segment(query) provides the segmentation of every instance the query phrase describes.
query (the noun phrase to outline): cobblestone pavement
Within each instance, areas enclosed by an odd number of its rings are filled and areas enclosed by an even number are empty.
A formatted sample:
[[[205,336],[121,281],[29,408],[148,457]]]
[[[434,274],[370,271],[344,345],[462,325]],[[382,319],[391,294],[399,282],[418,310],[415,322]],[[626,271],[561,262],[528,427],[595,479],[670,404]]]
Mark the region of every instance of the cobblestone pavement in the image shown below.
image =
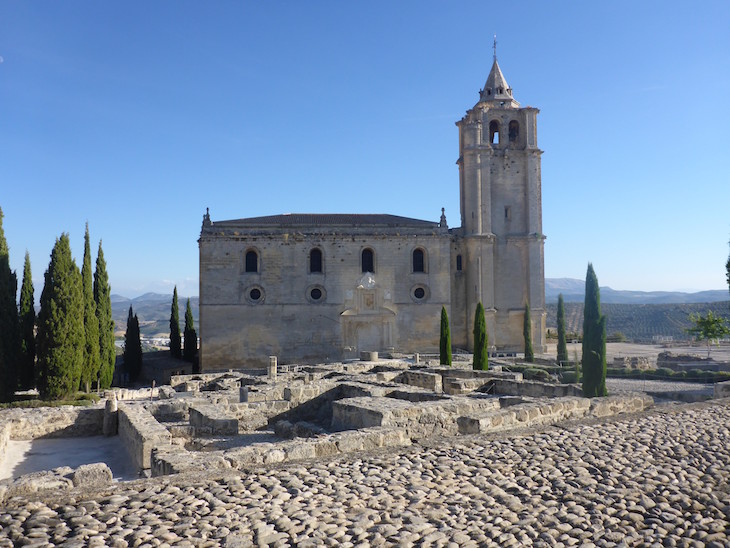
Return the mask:
[[[215,476],[184,477],[176,476],[123,483],[96,493],[74,493],[63,500],[9,501],[0,512],[0,546],[24,545],[103,546],[321,546],[417,545],[422,546],[618,546],[727,546],[730,542],[730,399],[713,402],[657,409],[639,415],[603,421],[594,420],[497,437],[480,436],[434,440],[406,449]]]

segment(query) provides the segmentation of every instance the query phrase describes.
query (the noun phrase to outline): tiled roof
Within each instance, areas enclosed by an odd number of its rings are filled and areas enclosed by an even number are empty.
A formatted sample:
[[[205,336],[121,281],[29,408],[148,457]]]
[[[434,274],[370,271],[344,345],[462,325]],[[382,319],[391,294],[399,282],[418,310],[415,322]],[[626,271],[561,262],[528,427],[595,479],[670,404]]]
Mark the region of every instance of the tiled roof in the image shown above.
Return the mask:
[[[293,214],[286,214],[223,221],[215,221],[213,225],[220,226],[253,227],[307,227],[330,226],[377,226],[431,228],[438,226],[437,222],[422,220],[387,214]]]

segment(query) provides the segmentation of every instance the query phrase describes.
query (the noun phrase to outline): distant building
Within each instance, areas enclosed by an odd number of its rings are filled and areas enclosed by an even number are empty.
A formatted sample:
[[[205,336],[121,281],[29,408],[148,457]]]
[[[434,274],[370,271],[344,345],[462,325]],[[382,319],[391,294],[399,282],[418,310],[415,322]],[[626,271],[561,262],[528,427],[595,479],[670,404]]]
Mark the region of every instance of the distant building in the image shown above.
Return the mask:
[[[544,243],[541,203],[541,151],[537,145],[537,109],[518,105],[495,59],[478,101],[459,122],[459,180],[461,227],[449,229],[443,212],[438,222],[381,214],[292,214],[214,222],[206,211],[199,240],[200,262],[200,370],[259,367],[273,354],[283,363],[357,358],[360,351],[434,352],[438,349],[441,306],[448,310],[454,348],[473,348],[472,326],[478,301],[485,306],[490,348],[509,353],[523,351],[523,306],[530,304],[535,349],[540,352],[545,346]]]

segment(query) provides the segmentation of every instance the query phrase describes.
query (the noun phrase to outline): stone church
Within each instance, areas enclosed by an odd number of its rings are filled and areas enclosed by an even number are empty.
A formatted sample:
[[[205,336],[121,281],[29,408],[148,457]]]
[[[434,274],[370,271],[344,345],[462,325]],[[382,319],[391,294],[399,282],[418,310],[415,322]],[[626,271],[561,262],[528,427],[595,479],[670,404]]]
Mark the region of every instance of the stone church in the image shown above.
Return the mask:
[[[516,353],[524,351],[523,324],[525,304],[530,305],[533,345],[537,353],[545,348],[544,245],[541,202],[541,151],[537,145],[537,108],[519,106],[495,58],[478,102],[456,124],[459,129],[459,155],[458,160],[461,227],[449,228],[443,211],[438,222],[383,214],[288,214],[213,222],[206,211],[199,240],[201,371],[261,367],[272,354],[282,363],[301,363],[356,358],[361,351],[396,352],[438,352],[441,307],[445,307],[449,315],[453,348],[472,350],[475,307],[481,300],[485,309],[490,352]]]

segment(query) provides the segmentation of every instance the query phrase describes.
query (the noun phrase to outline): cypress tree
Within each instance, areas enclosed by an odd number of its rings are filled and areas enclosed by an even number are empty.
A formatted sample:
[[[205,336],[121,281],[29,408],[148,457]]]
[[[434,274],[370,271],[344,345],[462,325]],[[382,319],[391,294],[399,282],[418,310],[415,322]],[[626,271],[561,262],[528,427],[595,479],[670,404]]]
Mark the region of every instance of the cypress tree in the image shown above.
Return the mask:
[[[45,275],[45,282],[40,301],[41,307],[38,319],[37,352],[37,386],[43,399],[59,399],[73,394],[79,387],[84,356],[85,339],[84,324],[84,304],[82,290],[81,274],[72,257],[68,234],[63,233],[56,242],[52,251],[50,263]]]
[[[132,306],[130,305],[127,322],[127,329],[125,335],[125,343],[123,357],[125,370],[127,371],[131,382],[136,381],[141,371],[142,365],[142,352],[138,316],[134,314]]]
[[[25,257],[23,278],[21,287],[19,316],[21,335],[21,353],[19,377],[19,384],[21,389],[26,390],[34,387],[35,373],[35,359],[36,355],[35,332],[35,326],[36,316],[34,306],[34,289],[32,279],[31,266],[29,253],[26,251]]]
[[[582,352],[583,389],[585,397],[607,396],[606,383],[606,317],[601,314],[599,284],[591,263],[589,263],[586,276]]]
[[[181,337],[179,323],[178,295],[176,285],[174,288],[173,298],[171,307],[170,326],[170,351],[172,356],[179,359],[182,355],[181,350]]]
[[[194,320],[190,303],[190,299],[188,297],[186,304],[184,336],[183,358],[187,361],[193,363],[195,360],[197,352],[197,334],[194,325]]]
[[[557,318],[557,334],[558,338],[557,349],[557,362],[561,365],[568,362],[568,357],[565,324],[565,310],[562,292],[558,297]]]
[[[109,283],[101,240],[99,244],[94,275],[93,291],[98,323],[100,364],[98,384],[100,388],[105,389],[111,386],[113,379],[116,357],[116,352],[114,336],[114,322],[112,318],[111,300],[110,295],[111,289]]]
[[[0,208],[0,401],[11,401],[18,384],[18,364],[20,356],[20,328],[16,301],[17,289],[17,280],[16,273],[10,269],[9,252],[2,225],[3,213]]]
[[[84,253],[82,271],[82,287],[84,308],[85,347],[81,381],[82,388],[89,392],[92,382],[98,381],[100,365],[100,346],[99,323],[96,311],[96,303],[94,297],[88,224],[86,223]]]
[[[484,309],[482,303],[479,302],[476,309],[473,332],[474,340],[474,354],[473,369],[478,370],[488,370],[488,336],[486,330],[486,325]]]
[[[524,358],[526,362],[531,363],[534,361],[534,355],[532,341],[532,326],[531,322],[529,305],[525,305],[523,324],[524,348]]]
[[[452,353],[450,332],[449,321],[446,309],[442,305],[440,331],[440,342],[439,346],[440,350],[440,364],[452,366]]]

